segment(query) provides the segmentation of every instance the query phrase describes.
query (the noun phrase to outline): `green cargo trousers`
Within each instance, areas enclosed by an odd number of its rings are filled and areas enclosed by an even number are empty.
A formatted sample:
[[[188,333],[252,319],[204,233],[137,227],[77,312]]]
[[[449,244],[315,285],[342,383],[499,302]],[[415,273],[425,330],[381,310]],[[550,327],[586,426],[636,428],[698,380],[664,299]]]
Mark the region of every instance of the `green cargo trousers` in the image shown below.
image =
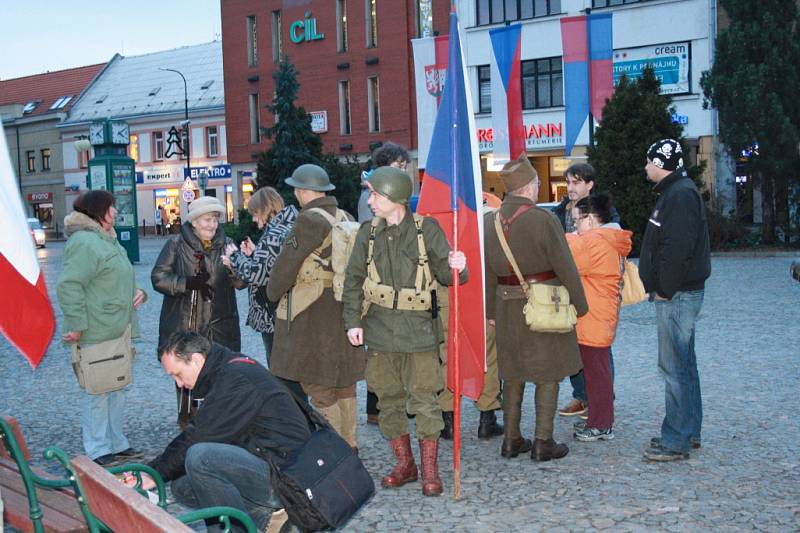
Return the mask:
[[[416,415],[416,438],[424,440],[436,440],[444,426],[437,396],[442,380],[438,352],[395,353],[371,351],[367,359],[366,374],[368,388],[378,396],[379,418],[379,427],[386,438],[394,439],[410,432],[407,413]]]

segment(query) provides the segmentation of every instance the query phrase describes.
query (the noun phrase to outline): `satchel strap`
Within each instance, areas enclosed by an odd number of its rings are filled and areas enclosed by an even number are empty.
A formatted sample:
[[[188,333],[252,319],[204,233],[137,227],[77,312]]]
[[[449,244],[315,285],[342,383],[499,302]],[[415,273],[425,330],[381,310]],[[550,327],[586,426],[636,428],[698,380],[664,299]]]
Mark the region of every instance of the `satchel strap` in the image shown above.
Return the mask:
[[[232,359],[227,362],[227,364],[236,363],[256,364],[256,361],[248,357],[244,356],[240,357],[237,357]]]
[[[501,247],[515,274],[519,281],[524,293],[528,296],[529,286],[527,282],[526,282],[512,253],[501,225],[499,212],[494,216],[494,222],[495,228]],[[513,218],[519,214],[520,210],[517,210]]]

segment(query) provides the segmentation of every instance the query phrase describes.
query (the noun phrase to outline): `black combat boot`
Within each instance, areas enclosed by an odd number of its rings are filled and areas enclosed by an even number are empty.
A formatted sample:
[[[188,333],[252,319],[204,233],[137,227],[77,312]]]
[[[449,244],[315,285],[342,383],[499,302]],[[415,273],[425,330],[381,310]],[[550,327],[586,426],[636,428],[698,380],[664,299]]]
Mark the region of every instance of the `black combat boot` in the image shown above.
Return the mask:
[[[496,414],[494,410],[489,411],[481,411],[478,432],[478,439],[489,439],[495,436],[503,435],[504,429],[502,425],[497,422]]]
[[[453,440],[454,424],[454,413],[451,411],[443,411],[442,415],[444,426],[440,434],[440,438],[446,440]]]

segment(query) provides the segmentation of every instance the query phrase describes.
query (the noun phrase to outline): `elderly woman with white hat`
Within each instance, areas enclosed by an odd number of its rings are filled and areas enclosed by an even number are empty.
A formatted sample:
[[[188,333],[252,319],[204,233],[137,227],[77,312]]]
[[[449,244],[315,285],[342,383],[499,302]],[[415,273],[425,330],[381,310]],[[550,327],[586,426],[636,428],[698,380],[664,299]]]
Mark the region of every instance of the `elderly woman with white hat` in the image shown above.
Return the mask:
[[[220,220],[225,210],[223,204],[215,197],[202,196],[190,203],[186,220],[182,225],[179,233],[169,238],[162,250],[151,273],[151,279],[154,289],[164,295],[159,324],[159,347],[173,332],[181,330],[192,330],[234,351],[242,349],[235,289],[243,289],[247,284],[238,278],[222,261],[226,245],[233,244],[233,240],[225,236]],[[182,425],[188,421],[190,402],[187,392],[178,391],[179,421]]]

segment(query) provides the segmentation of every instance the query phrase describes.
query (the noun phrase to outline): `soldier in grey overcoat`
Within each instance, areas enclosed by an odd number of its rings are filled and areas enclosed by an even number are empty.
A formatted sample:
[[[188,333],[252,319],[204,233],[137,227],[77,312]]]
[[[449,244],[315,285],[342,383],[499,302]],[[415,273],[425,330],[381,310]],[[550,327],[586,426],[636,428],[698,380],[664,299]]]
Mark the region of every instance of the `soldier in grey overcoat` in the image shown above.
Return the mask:
[[[494,217],[499,214],[509,247],[526,281],[565,286],[579,317],[589,311],[580,278],[559,222],[552,214],[536,206],[539,189],[539,178],[524,152],[518,160],[507,163],[499,173],[508,192],[498,212],[485,214],[484,231],[486,274],[486,302],[487,318],[496,324],[496,331],[499,373],[503,381],[503,404],[505,433],[500,455],[511,458],[530,450],[532,459],[541,461],[564,457],[568,452],[567,446],[553,441],[553,424],[560,381],[566,376],[575,374],[582,367],[575,330],[568,333],[548,333],[532,332],[525,323],[523,310],[526,300],[519,282],[501,246],[495,227]],[[521,407],[525,382],[536,383],[535,402],[536,406],[535,439],[533,443],[522,437],[520,430]]]

